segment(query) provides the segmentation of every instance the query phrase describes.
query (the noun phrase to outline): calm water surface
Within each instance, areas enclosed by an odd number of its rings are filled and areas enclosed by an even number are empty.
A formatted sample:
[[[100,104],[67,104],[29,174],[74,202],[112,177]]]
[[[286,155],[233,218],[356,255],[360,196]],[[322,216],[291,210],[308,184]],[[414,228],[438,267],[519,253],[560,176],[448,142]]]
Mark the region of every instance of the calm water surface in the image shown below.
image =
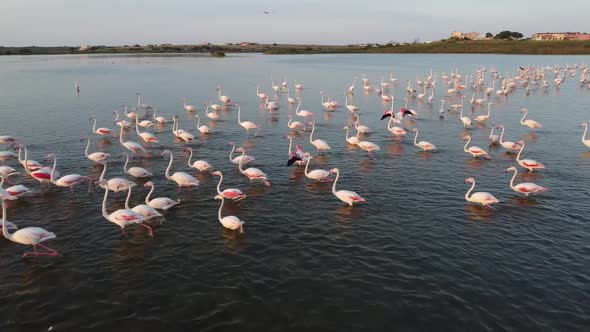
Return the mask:
[[[368,139],[383,149],[371,160],[363,150],[347,148],[342,127],[353,120],[345,107],[331,113],[321,111],[320,90],[344,104],[344,90],[363,73],[376,84],[391,71],[403,82],[395,89],[396,109],[402,106],[406,79],[416,80],[432,68],[438,76],[457,67],[464,76],[482,66],[494,66],[502,75],[515,72],[517,66],[588,63],[589,57],[546,57],[483,55],[334,55],[288,56],[238,55],[224,58],[192,57],[60,56],[0,57],[0,135],[16,135],[28,144],[30,157],[40,161],[49,153],[56,153],[60,172],[99,175],[101,170],[84,158],[81,137],[90,134],[89,115],[96,114],[99,125],[115,129],[111,112],[122,104],[134,104],[137,91],[164,116],[179,115],[182,129],[194,128],[196,120],[181,107],[184,96],[202,112],[202,104],[216,95],[215,86],[223,83],[224,93],[242,105],[242,118],[264,125],[259,137],[246,138],[244,130],[237,126],[235,109],[220,112],[222,121],[210,125],[215,132],[192,143],[197,155],[224,172],[224,187],[239,187],[250,197],[223,210],[245,220],[245,234],[224,230],[217,220],[218,201],[213,199],[218,178],[196,173],[202,184],[195,191],[178,193],[176,187],[162,176],[167,163],[158,156],[165,148],[175,152],[174,170],[188,171],[182,143],[172,139],[171,125],[157,127],[159,141],[147,158],[131,162],[155,171],[156,196],[179,197],[182,204],[166,213],[166,223],[154,227],[154,239],[148,239],[143,228],[130,227],[127,238],[101,215],[102,190],[96,188],[89,194],[81,185],[74,195],[56,186],[41,194],[38,183],[25,176],[22,181],[38,194],[9,204],[8,219],[23,227],[40,226],[58,234],[48,245],[61,252],[58,258],[21,260],[25,247],[0,238],[0,331],[90,330],[105,331],[144,331],[171,328],[209,331],[406,330],[584,330],[590,326],[590,230],[588,226],[590,153],[580,142],[579,122],[590,121],[590,92],[569,76],[560,89],[533,89],[528,97],[521,88],[507,98],[494,98],[493,122],[505,125],[507,139],[527,141],[524,155],[546,164],[546,170],[517,177],[517,182],[527,181],[551,188],[547,194],[529,199],[517,196],[508,186],[510,175],[503,171],[516,163],[513,156],[491,147],[492,161],[477,161],[462,151],[465,132],[456,113],[448,113],[443,121],[438,116],[439,101],[447,87],[438,89],[434,107],[410,99],[410,107],[418,111],[420,117],[406,126],[420,128],[420,138],[438,145],[438,153],[418,153],[409,137],[399,142],[391,139],[381,115],[386,106],[375,93],[364,94],[358,81],[353,103],[361,108],[361,122],[375,131]],[[302,107],[318,114],[317,137],[328,141],[333,150],[313,160],[310,168],[341,168],[340,188],[355,190],[369,201],[350,209],[335,198],[328,184],[310,182],[300,169],[286,167],[288,106],[285,94],[278,96],[282,109],[273,116],[262,109],[255,93],[257,83],[269,94],[271,77],[281,83],[284,75],[305,85]],[[245,147],[273,183],[271,188],[249,183],[227,159],[231,140]],[[464,178],[476,177],[478,191],[489,191],[501,200],[494,211],[466,204]],[[91,134],[91,151],[101,150],[113,154],[107,177],[123,176],[123,160],[116,158],[122,150],[116,139],[106,140]],[[533,135],[518,123],[522,106],[530,109],[529,117],[545,125]],[[490,124],[470,130],[473,144],[487,148]],[[146,193],[138,183],[131,202],[139,205]],[[295,137],[295,142],[312,152],[307,133]],[[110,196],[108,210],[122,207],[123,199]],[[73,95],[73,80],[80,81],[81,95]],[[125,137],[138,142],[132,130]],[[448,103],[460,102],[456,95]]]

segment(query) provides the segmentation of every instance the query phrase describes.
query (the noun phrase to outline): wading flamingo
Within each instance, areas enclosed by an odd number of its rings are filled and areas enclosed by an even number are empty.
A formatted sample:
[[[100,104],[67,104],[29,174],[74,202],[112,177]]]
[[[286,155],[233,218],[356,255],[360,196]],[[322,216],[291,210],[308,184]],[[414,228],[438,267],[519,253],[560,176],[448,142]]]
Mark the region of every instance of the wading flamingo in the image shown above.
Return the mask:
[[[138,224],[146,228],[150,237],[153,237],[153,233],[151,228],[147,225],[143,224],[146,217],[130,209],[119,209],[114,212],[110,214],[107,213],[106,204],[107,199],[109,190],[105,188],[105,193],[103,198],[102,207],[102,213],[104,218],[120,227],[123,235],[126,235],[125,228],[132,224]],[[105,180],[99,180],[99,186],[106,188],[107,185]]]
[[[503,125],[500,125],[496,127],[502,129],[501,134],[499,138],[499,142],[501,146],[509,152],[514,152],[515,154],[518,150],[519,152],[519,146],[517,143],[509,141],[504,141],[503,139],[504,131],[505,129]]]
[[[292,116],[291,114],[288,114],[289,122],[288,120],[288,125],[289,129],[294,130],[299,130],[303,129],[304,130],[306,129],[304,124],[298,121],[293,121]]]
[[[111,113],[115,116],[114,124],[120,125],[121,126],[125,129],[130,128],[131,125],[129,121],[123,119],[119,119],[120,114],[119,113],[119,112],[115,110]]]
[[[146,143],[159,143],[159,141],[155,135],[149,132],[140,132],[139,130],[138,121],[138,117],[136,117],[135,120],[135,126],[137,135]],[[122,144],[128,149],[133,152],[136,152],[132,149],[136,149],[136,147],[131,148],[126,145],[128,144],[120,143]],[[122,127],[121,130],[122,132]],[[130,142],[125,142],[128,143]],[[138,143],[133,143],[136,144]],[[145,153],[145,148],[144,151]],[[141,150],[136,150],[139,151]]]
[[[472,121],[470,117],[466,116],[463,116],[463,108],[461,105],[460,118],[460,119],[465,129],[466,128],[472,125]]]
[[[137,153],[141,152],[145,153],[147,152],[145,148],[140,144],[135,142],[129,141],[123,141],[123,129],[121,126],[120,131],[119,140],[121,145],[133,153]]]
[[[129,207],[129,202],[131,195],[132,191],[130,188],[128,191],[127,197],[125,201],[125,209],[129,209],[144,216],[146,222],[154,218],[155,218],[163,217],[164,216],[157,211],[157,210],[150,206],[145,204],[141,204],[137,205],[132,208]]]
[[[86,158],[100,165],[104,164],[109,155],[103,152],[95,152],[90,154],[88,153],[90,144],[90,139],[86,136],[85,136],[81,138],[81,141],[87,141],[87,145],[85,150],[85,154]]]
[[[32,245],[34,249],[34,252],[25,252],[22,257],[24,258],[30,255],[39,256],[57,256],[58,252],[40,243],[48,240],[56,238],[55,234],[38,227],[29,227],[18,230],[11,234],[8,230],[10,226],[6,220],[7,212],[6,205],[4,199],[0,199],[0,203],[2,206],[2,230],[4,237],[13,242],[25,245]],[[37,246],[38,246],[48,251],[48,252],[37,252]]]
[[[360,116],[357,114],[353,113],[353,114],[356,118],[356,120],[353,125],[354,125],[355,129],[362,134],[368,134],[372,133],[372,131],[369,127],[360,124]]]
[[[27,159],[27,147],[24,145],[19,145],[18,158],[20,164],[24,167],[31,171],[35,171],[40,170],[46,168],[45,166],[38,162],[34,160],[31,160]],[[24,150],[25,159],[21,159],[21,151]],[[50,173],[50,169],[46,172]]]
[[[285,138],[289,139],[288,156],[288,161],[287,166],[291,166],[294,162],[298,166],[303,166],[306,162],[308,157],[306,157],[304,152],[302,148],[298,145],[295,152],[291,152],[293,140],[294,139],[290,136],[285,136]]]
[[[193,154],[193,149],[189,147],[186,147],[188,148],[184,148],[185,152],[190,152],[189,159],[188,157],[187,163],[189,167],[196,169],[201,172],[203,172],[207,171],[212,168],[211,164],[204,160],[197,160],[193,162],[195,163],[191,163],[191,161]]]
[[[239,163],[238,166],[240,172],[249,178],[251,182],[254,180],[260,180],[264,182],[266,186],[270,187],[271,183],[268,181],[267,176],[265,173],[258,169],[252,167],[245,170],[242,168],[244,159],[245,151],[242,147],[241,147],[236,150],[236,152],[241,153],[242,153],[242,158]]]
[[[494,204],[500,201],[488,192],[476,192],[470,195],[474,188],[475,188],[476,182],[474,178],[467,178],[464,183],[472,183],[471,188],[466,192],[465,196],[465,200],[469,202],[480,204],[488,208],[492,208],[491,204]]]
[[[471,140],[471,135],[467,135],[462,138],[467,141],[465,144],[464,148],[464,152],[469,153],[474,157],[482,157],[486,159],[491,159],[491,157],[488,153],[488,152],[476,146],[472,146],[468,148],[467,147],[469,144]]]
[[[493,103],[492,103],[488,103],[487,112],[487,114],[485,115],[480,115],[474,118],[475,121],[480,122],[484,122],[488,120],[490,116],[491,105],[492,107]]]
[[[249,163],[255,161],[255,157],[248,155],[242,155],[234,157],[233,156],[235,148],[235,143],[233,142],[229,142],[228,145],[233,147],[232,148],[229,155],[229,160],[234,164],[238,165],[243,158],[243,163],[244,165]]]
[[[208,134],[212,132],[212,130],[206,125],[201,126],[200,123],[201,119],[200,115],[196,114],[198,115],[194,116],[198,119],[197,125],[196,126],[200,133],[204,134]]]
[[[196,138],[191,133],[182,129],[178,129],[179,123],[178,117],[175,114],[173,117],[173,121],[174,123],[172,129],[173,134],[178,138],[183,140],[188,143],[192,141]]]
[[[307,178],[323,182],[332,182],[332,179],[330,178],[331,172],[321,169],[316,169],[309,172],[308,171],[309,164],[311,160],[313,157],[308,153],[306,153],[305,156],[308,157],[305,168],[304,173]]]
[[[125,173],[130,175],[136,178],[141,178],[152,177],[153,173],[144,168],[140,167],[132,167],[128,169],[127,170],[127,166],[129,161],[129,155],[125,152],[121,154],[121,156],[125,155],[126,159],[123,169]]]
[[[264,100],[264,99],[268,98],[268,95],[265,93],[261,93],[259,90],[259,84],[257,84],[256,86],[257,90],[256,88],[256,93],[259,98]]]
[[[303,110],[299,111],[301,104],[301,98],[298,98],[298,105],[295,111],[295,114],[300,117],[304,117],[306,119],[311,116],[312,118],[314,115],[313,113],[306,110]]]
[[[123,178],[118,177],[112,178],[107,181],[104,180],[105,175],[107,170],[107,163],[105,163],[103,167],[103,171],[102,171],[98,181],[97,182],[101,188],[105,189],[105,186],[103,186],[103,182],[106,182],[108,189],[115,192],[115,196],[118,192],[127,190],[131,187],[136,186],[136,183]]]
[[[221,171],[216,171],[212,173],[212,175],[221,177],[220,178],[220,179],[217,186],[217,191],[218,195],[222,195],[225,198],[230,199],[236,202],[246,198],[247,196],[240,190],[236,188],[229,188],[222,191],[220,189],[221,184],[223,180],[223,176]]]
[[[525,146],[525,142],[523,141],[519,141],[518,143],[520,146],[520,150],[518,154],[517,155],[516,160],[520,166],[527,169],[532,172],[533,170],[538,169],[544,169],[545,167],[544,165],[540,163],[535,160],[529,159],[520,159],[520,157],[523,151]]]
[[[154,185],[152,181],[150,181],[146,183],[145,182],[144,187],[149,187],[151,188],[148,194],[145,199],[145,203],[151,207],[165,211],[179,204],[181,200],[174,200],[170,198],[166,197],[160,197],[154,198],[150,200],[150,197],[154,190]]]
[[[170,121],[166,118],[162,116],[156,116],[157,112],[157,108],[154,109],[153,119],[157,122],[161,124],[164,124],[169,122]]]
[[[315,131],[315,120],[312,124],[312,131],[311,131],[309,139],[310,143],[316,147],[318,155],[321,151],[326,151],[331,149],[331,147],[323,140],[319,139],[313,140],[313,135]]]
[[[356,106],[348,103],[348,96],[346,93],[345,100],[345,105],[346,107],[349,111],[355,113],[353,112],[361,111],[359,110],[361,109]]]
[[[85,181],[89,181],[89,189],[91,184],[91,180],[89,176],[82,176],[78,174],[73,174],[65,175],[59,178],[60,179],[55,179],[55,171],[57,162],[57,158],[54,154],[50,154],[45,158],[53,158],[53,165],[52,170],[50,176],[50,181],[55,185],[61,187],[69,187],[72,194],[74,189],[73,187],[81,182]]]
[[[249,130],[253,129],[257,129],[256,133],[253,135],[256,136],[260,130],[261,125],[257,125],[250,121],[241,121],[241,109],[240,105],[236,105],[238,106],[238,121],[239,125],[243,127],[247,131],[247,135],[249,135]]]
[[[494,129],[496,129],[496,128],[495,124],[492,124],[492,126],[491,131],[489,136],[490,144],[493,145],[498,144],[500,139],[499,135],[495,135],[494,133]]]
[[[227,216],[222,218],[222,210],[224,203],[225,199],[223,195],[218,195],[214,197],[216,198],[214,199],[219,199],[221,200],[221,204],[219,208],[218,215],[218,219],[221,224],[226,228],[231,230],[235,230],[239,229],[241,234],[242,232],[243,234],[243,224],[245,223],[235,216]]]
[[[417,137],[419,132],[417,128],[415,128],[411,131],[414,132],[415,132],[414,143],[414,145],[420,148],[424,151],[434,151],[437,149],[435,145],[430,143],[430,142],[425,141],[421,141],[417,143]]]
[[[7,182],[9,181],[7,177],[0,175],[0,191],[3,190],[0,194],[0,198],[6,199],[13,200],[13,198],[19,198],[28,194],[32,193],[31,189],[23,185],[14,185],[10,187],[4,189],[3,184],[6,177]],[[9,176],[15,175],[19,173],[12,173],[7,176]]]
[[[357,131],[357,135],[349,137],[349,130],[350,130],[348,126],[346,126],[342,129],[346,131],[345,138],[348,144],[352,145],[356,145],[360,142],[358,137],[358,133]]]
[[[215,121],[219,119],[219,116],[215,110],[209,112],[209,105],[205,105],[206,107],[205,111],[205,115],[211,119],[211,120]]]
[[[525,120],[524,120],[528,113],[528,109],[527,108],[523,108],[521,111],[521,113],[525,113],[524,114],[521,119],[520,122],[521,125],[529,127],[531,129],[541,128],[542,127],[541,124],[534,120],[529,119]]]
[[[96,116],[94,115],[93,114],[90,118],[91,121],[93,121],[93,125],[92,129],[93,133],[100,135],[110,135],[112,132],[112,130],[108,128],[101,127],[101,128],[96,129]]]
[[[586,139],[586,135],[588,126],[586,122],[584,122],[580,124],[580,128],[583,127],[584,127],[584,131],[581,139],[583,144],[588,147],[590,148],[590,139]]]
[[[330,170],[330,173],[336,174],[336,178],[333,183],[332,190],[333,194],[339,199],[343,202],[351,206],[355,203],[365,202],[367,201],[355,192],[347,190],[340,190],[336,191],[336,185],[339,179],[340,171],[337,167]]]
[[[506,173],[512,172],[513,170],[514,174],[511,179],[510,184],[511,189],[516,192],[524,194],[527,198],[530,195],[547,192],[549,189],[538,185],[534,183],[521,183],[514,186],[514,181],[516,177],[518,172],[516,167],[513,166],[506,169]]]
[[[161,154],[161,156],[170,155],[170,160],[165,172],[165,176],[168,180],[172,180],[178,184],[178,191],[180,191],[182,187],[186,187],[190,190],[194,186],[198,186],[199,182],[196,178],[184,172],[176,172],[170,177],[170,169],[172,165],[173,161],[173,153],[169,150],[164,150]]]
[[[217,90],[218,90],[218,99],[225,104],[227,104],[231,102],[231,100],[228,96],[224,95],[222,95],[222,86],[220,85]]]
[[[191,105],[189,105],[187,99],[185,98],[183,98],[184,104],[184,109],[187,111],[192,112],[197,110],[195,106]]]

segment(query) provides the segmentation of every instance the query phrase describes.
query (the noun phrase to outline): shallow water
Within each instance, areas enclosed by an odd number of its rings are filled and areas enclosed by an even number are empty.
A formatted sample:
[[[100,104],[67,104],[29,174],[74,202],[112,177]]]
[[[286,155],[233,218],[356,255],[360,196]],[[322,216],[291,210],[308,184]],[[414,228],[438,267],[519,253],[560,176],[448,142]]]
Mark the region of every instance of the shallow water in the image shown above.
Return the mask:
[[[156,127],[160,143],[151,149],[149,158],[132,160],[132,164],[154,170],[155,196],[179,197],[181,204],[165,213],[166,222],[154,228],[154,239],[147,238],[144,228],[129,227],[127,238],[101,216],[102,189],[96,188],[89,194],[81,184],[73,195],[66,189],[54,187],[42,192],[37,182],[23,175],[23,183],[37,191],[33,197],[9,203],[8,219],[22,227],[39,226],[56,233],[58,238],[46,243],[61,253],[57,258],[20,259],[26,247],[0,238],[0,331],[67,331],[81,328],[101,331],[183,329],[216,331],[229,329],[278,331],[327,330],[428,330],[435,326],[442,330],[582,330],[590,326],[589,231],[588,227],[590,152],[581,144],[579,122],[590,121],[590,90],[578,86],[579,76],[568,78],[561,88],[535,89],[527,96],[522,88],[505,98],[494,97],[493,122],[505,125],[507,139],[527,141],[524,156],[544,163],[547,169],[531,174],[518,173],[517,182],[533,182],[551,189],[548,193],[529,199],[517,196],[508,186],[511,175],[503,171],[517,162],[499,148],[491,148],[492,161],[475,160],[462,151],[465,132],[456,112],[438,117],[439,101],[447,92],[440,82],[434,106],[410,100],[419,117],[406,126],[420,128],[419,138],[438,145],[438,153],[420,153],[412,144],[413,134],[399,142],[390,138],[386,120],[379,120],[386,106],[375,93],[364,94],[359,83],[362,72],[376,84],[391,71],[402,82],[395,90],[397,109],[402,106],[406,79],[415,80],[433,69],[438,77],[456,67],[464,76],[482,66],[494,66],[502,76],[520,66],[585,63],[588,57],[547,57],[484,55],[337,55],[287,56],[233,55],[225,58],[137,56],[58,56],[0,57],[0,135],[16,135],[28,145],[30,158],[40,161],[49,153],[56,153],[61,173],[92,174],[96,179],[102,170],[85,159],[82,136],[90,135],[92,151],[101,150],[112,154],[107,177],[124,176],[118,139],[101,139],[90,132],[89,116],[96,113],[98,125],[115,129],[111,112],[122,104],[136,104],[135,93],[142,92],[144,103],[156,105],[161,116],[179,115],[182,129],[194,129],[196,120],[181,107],[184,96],[202,112],[202,104],[216,96],[215,87],[222,83],[224,93],[242,105],[242,118],[264,126],[258,137],[249,136],[236,124],[237,110],[220,111],[221,121],[210,125],[215,132],[191,144],[198,156],[225,173],[223,187],[240,187],[249,197],[241,202],[225,204],[224,215],[235,215],[245,221],[245,234],[225,230],[216,219],[219,202],[213,199],[218,178],[188,170],[182,142],[174,140],[169,125]],[[286,167],[288,106],[284,93],[279,95],[281,110],[273,116],[262,109],[255,94],[257,82],[269,95],[271,76],[280,83],[285,75],[304,84],[302,108],[317,113],[316,137],[327,141],[333,150],[312,160],[310,168],[341,168],[340,189],[352,189],[369,201],[350,209],[332,195],[330,184],[310,182],[297,167]],[[334,112],[321,111],[320,90],[344,104],[344,92],[355,76],[359,78],[352,103],[361,108],[361,121],[375,132],[366,138],[382,148],[371,160],[363,150],[347,147],[342,127],[353,120],[344,106]],[[245,147],[272,182],[272,187],[249,183],[228,160],[230,140]],[[168,160],[159,158],[164,148],[174,151],[173,171],[188,171],[202,181],[198,189],[180,192],[162,176]],[[494,211],[465,203],[466,177],[477,178],[476,190],[492,192],[501,202]],[[532,134],[518,123],[524,106],[544,127]],[[471,130],[473,144],[487,149],[491,123]],[[307,133],[295,137],[295,143],[314,154]],[[111,193],[108,203],[109,212],[123,206],[123,194],[116,201]],[[141,203],[147,191],[135,189],[131,205]],[[73,94],[73,80],[80,81],[81,94]],[[125,139],[140,141],[132,130]],[[448,103],[460,102],[456,95]],[[16,167],[17,161],[4,163]]]

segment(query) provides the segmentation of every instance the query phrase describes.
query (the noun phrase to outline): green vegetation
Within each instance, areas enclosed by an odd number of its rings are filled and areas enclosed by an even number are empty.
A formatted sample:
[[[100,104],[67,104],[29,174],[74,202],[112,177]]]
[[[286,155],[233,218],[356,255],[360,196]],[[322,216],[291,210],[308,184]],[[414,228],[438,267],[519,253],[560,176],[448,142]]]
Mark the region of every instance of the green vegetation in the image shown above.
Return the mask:
[[[458,40],[451,38],[447,40],[425,43],[420,42],[397,44],[390,43],[383,45],[375,44],[353,45],[302,45],[249,43],[245,45],[234,44],[218,45],[207,44],[199,45],[178,45],[164,44],[160,45],[106,46],[92,46],[84,51],[80,51],[78,47],[65,46],[57,47],[0,47],[0,55],[82,54],[122,54],[126,53],[149,54],[204,54],[212,56],[221,57],[228,53],[298,54],[343,53],[382,53],[403,54],[438,53],[459,54],[463,53],[472,54],[510,54],[567,55],[590,54],[590,41],[539,41],[526,39],[520,40],[512,39],[522,37],[519,32],[502,31],[492,39],[484,40]]]

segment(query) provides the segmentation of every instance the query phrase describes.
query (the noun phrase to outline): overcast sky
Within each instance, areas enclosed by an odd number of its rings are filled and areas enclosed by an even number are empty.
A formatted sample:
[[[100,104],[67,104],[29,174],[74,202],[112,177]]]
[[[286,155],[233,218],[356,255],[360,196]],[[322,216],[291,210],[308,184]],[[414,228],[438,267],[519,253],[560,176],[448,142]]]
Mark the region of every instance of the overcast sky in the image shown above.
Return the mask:
[[[0,0],[0,45],[6,46],[96,45],[109,45],[165,43],[185,44],[204,42],[218,43],[248,41],[267,43],[304,43],[341,44],[371,42],[410,41],[417,37],[422,41],[445,39],[453,30],[497,33],[502,30],[518,31],[527,36],[534,32],[555,31],[575,31],[590,32],[590,0],[487,0],[403,0],[221,0]]]

